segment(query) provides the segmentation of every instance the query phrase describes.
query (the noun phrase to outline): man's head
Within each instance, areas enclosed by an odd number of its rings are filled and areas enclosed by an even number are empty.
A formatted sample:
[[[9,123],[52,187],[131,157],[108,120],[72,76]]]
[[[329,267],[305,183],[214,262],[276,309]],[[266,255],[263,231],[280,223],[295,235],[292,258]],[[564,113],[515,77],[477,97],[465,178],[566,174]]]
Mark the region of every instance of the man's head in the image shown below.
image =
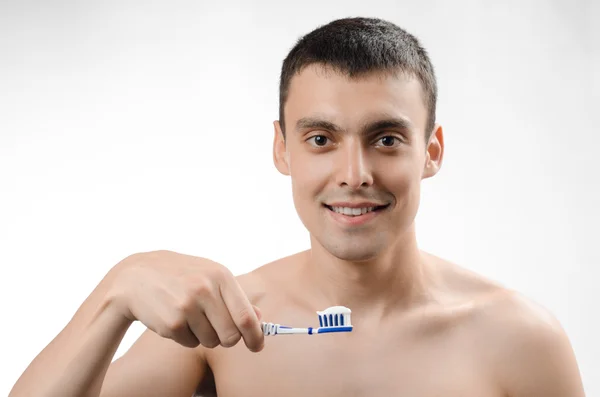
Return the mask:
[[[358,78],[376,73],[394,73],[401,72],[418,80],[422,86],[424,106],[428,109],[427,119],[426,138],[427,140],[434,127],[436,117],[437,85],[434,69],[426,51],[414,36],[394,24],[384,20],[369,18],[347,18],[333,21],[312,31],[298,40],[283,62],[280,79],[279,98],[279,121],[284,135],[286,131],[284,108],[288,98],[292,78],[308,65],[319,64],[351,78]]]
[[[436,84],[433,68],[425,51],[413,36],[391,23],[375,19],[354,18],[334,21],[317,29],[300,39],[284,61],[281,75],[280,96],[280,121],[275,123],[274,157],[277,168],[292,179],[294,202],[300,217],[314,239],[337,258],[353,261],[373,259],[401,241],[403,236],[410,232],[420,202],[420,180],[435,175],[441,164],[443,149],[442,129],[435,126]],[[359,209],[348,210],[341,207],[363,207],[364,215],[353,217],[339,213],[358,213]]]

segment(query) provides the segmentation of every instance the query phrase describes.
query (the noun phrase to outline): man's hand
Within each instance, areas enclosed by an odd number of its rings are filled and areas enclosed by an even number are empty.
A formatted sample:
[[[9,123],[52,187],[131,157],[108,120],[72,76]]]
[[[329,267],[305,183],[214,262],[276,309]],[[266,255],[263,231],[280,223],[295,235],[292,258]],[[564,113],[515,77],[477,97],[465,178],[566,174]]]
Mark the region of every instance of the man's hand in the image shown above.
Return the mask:
[[[159,251],[132,255],[122,262],[108,294],[111,303],[119,314],[132,321],[140,321],[148,328],[163,337],[171,339],[186,347],[194,347],[201,345],[210,349],[217,346],[230,347],[236,345],[242,337],[248,349],[254,352],[262,350],[264,342],[264,336],[261,330],[259,310],[250,303],[239,284],[229,270],[223,266],[207,259],[180,254],[168,251]]]

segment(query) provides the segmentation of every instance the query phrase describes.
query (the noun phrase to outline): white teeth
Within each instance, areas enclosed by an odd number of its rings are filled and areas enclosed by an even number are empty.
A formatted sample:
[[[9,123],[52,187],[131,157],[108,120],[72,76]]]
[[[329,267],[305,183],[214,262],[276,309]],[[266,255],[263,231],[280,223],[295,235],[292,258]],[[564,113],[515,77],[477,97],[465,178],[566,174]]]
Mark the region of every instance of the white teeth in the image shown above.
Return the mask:
[[[349,216],[357,216],[365,214],[374,210],[376,208],[374,207],[373,207],[351,208],[347,207],[331,207],[333,210],[335,212]]]

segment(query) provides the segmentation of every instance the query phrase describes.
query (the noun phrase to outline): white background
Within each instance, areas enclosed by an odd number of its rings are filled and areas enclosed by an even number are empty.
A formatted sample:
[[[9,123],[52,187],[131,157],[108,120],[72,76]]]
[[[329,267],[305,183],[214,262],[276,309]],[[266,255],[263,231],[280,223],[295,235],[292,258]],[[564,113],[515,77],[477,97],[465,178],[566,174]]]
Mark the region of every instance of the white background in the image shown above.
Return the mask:
[[[308,238],[293,208],[289,180],[276,172],[271,159],[272,121],[277,118],[279,72],[283,58],[301,35],[335,18],[360,15],[388,18],[419,37],[432,56],[440,86],[438,119],[445,127],[447,148],[442,172],[424,183],[418,226],[420,246],[518,290],[550,309],[559,318],[571,338],[589,396],[600,396],[600,332],[597,283],[600,188],[597,160],[599,133],[591,112],[599,110],[600,71],[599,5],[590,1],[367,1],[229,2],[219,6],[200,1],[99,1],[0,1],[0,367],[0,395],[5,395],[32,359],[67,323],[77,308],[112,266],[132,252],[167,249],[211,258],[227,265],[237,274],[308,247]],[[129,331],[116,356],[121,355],[144,329],[138,324]]]

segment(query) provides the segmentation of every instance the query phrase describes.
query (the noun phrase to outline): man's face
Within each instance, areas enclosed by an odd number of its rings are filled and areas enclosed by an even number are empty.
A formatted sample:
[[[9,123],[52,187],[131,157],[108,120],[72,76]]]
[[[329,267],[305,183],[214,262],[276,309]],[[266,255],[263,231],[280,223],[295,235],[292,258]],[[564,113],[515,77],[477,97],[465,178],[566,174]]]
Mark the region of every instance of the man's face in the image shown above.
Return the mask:
[[[294,203],[301,220],[314,239],[333,255],[343,260],[358,261],[372,259],[399,241],[412,227],[419,205],[421,180],[434,174],[437,168],[431,160],[432,154],[442,160],[438,140],[441,136],[441,127],[432,138],[438,150],[429,151],[425,136],[427,113],[419,80],[402,75],[378,74],[355,80],[315,65],[306,68],[292,79],[288,99],[285,107],[286,137],[284,142],[279,126],[276,122],[274,154],[277,167],[282,172],[291,176]]]

